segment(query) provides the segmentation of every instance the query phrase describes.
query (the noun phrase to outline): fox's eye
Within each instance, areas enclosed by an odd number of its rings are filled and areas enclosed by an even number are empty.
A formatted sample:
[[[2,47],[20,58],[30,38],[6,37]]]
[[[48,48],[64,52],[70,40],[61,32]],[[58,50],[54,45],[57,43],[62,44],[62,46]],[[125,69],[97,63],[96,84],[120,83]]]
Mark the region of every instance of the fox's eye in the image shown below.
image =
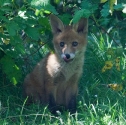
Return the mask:
[[[73,43],[72,41],[72,46],[75,47],[78,45],[78,42],[74,41]]]
[[[64,42],[60,42],[60,47],[64,47],[65,42],[64,44]]]

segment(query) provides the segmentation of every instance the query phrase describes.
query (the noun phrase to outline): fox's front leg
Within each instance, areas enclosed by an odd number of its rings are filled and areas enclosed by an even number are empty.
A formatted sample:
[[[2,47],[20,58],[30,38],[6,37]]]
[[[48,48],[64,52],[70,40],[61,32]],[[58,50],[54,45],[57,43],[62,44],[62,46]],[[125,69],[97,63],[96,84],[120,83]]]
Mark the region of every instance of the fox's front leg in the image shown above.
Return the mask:
[[[67,108],[71,114],[75,113],[76,111],[76,107],[77,109],[76,104],[76,95],[71,95],[70,99],[68,103]]]
[[[65,102],[66,100],[66,107],[65,105],[66,109],[69,109],[67,110],[71,112],[69,113],[75,113],[76,111],[76,98],[78,89],[78,85],[76,84],[72,86],[70,86],[67,88],[65,98],[66,96],[65,100],[66,98]]]
[[[49,109],[51,112],[51,113],[55,114],[57,109],[56,98],[56,91],[57,87],[55,86],[54,85],[51,89],[51,91],[50,89],[48,93],[50,94],[48,94],[49,98]]]
[[[49,97],[49,109],[51,112],[51,113],[55,114],[56,112],[56,102],[54,97],[53,94],[50,94]]]

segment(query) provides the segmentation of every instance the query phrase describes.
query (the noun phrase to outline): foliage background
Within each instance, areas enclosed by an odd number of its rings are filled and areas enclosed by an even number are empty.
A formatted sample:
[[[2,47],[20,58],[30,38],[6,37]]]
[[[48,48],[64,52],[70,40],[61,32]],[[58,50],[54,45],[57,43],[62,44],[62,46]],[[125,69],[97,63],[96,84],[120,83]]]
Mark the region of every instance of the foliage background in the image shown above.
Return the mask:
[[[83,104],[96,104],[96,110],[97,110],[95,115],[98,115],[100,109],[103,109],[103,114],[107,113],[111,116],[110,110],[115,112],[119,111],[114,109],[113,110],[111,106],[106,108],[107,104],[112,105],[117,104],[114,108],[118,108],[125,114],[123,114],[126,119],[126,114],[124,113],[126,108],[126,68],[126,14],[126,4],[125,0],[60,0],[51,0],[53,1],[45,0],[0,0],[0,71],[1,69],[0,76],[0,101],[3,106],[0,105],[1,117],[3,119],[17,114],[18,120],[16,121],[23,122],[24,118],[18,116],[19,114],[22,116],[24,109],[24,99],[22,99],[21,88],[23,80],[27,73],[29,73],[40,59],[43,58],[46,53],[53,50],[52,39],[52,35],[50,26],[49,21],[49,15],[52,13],[56,15],[66,24],[76,23],[81,17],[89,18],[89,26],[88,43],[84,68],[84,73],[81,78],[79,88],[78,107],[78,111],[83,112],[88,111],[91,116],[91,111],[95,112],[90,106],[88,108],[83,106]],[[33,110],[41,111],[39,108],[33,105]],[[99,109],[97,100],[102,105]],[[93,119],[95,124],[94,116],[94,113],[93,113],[91,119]],[[17,118],[11,117],[11,121],[15,120]],[[33,111],[26,110],[25,112],[30,113]],[[15,108],[14,112],[8,110]],[[16,109],[14,105],[20,105]],[[112,119],[116,119],[116,114]],[[88,118],[87,121],[91,121]],[[117,102],[120,104],[118,106]],[[107,125],[109,123],[106,121]],[[104,121],[103,119],[100,121]],[[13,102],[12,104],[11,99]]]

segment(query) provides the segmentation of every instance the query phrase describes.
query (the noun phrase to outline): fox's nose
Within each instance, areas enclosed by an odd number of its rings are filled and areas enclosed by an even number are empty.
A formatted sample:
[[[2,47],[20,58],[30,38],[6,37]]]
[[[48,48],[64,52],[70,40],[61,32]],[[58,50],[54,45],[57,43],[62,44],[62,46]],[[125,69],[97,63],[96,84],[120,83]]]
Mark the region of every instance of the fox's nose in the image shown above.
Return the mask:
[[[65,54],[66,58],[69,59],[70,59],[70,54]]]

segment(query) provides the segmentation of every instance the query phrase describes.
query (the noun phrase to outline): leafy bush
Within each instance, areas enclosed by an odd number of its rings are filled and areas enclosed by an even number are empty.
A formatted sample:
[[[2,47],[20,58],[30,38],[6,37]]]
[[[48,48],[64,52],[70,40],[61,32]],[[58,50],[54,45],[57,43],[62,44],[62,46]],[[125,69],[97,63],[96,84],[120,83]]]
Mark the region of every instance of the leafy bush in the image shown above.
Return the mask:
[[[115,62],[116,58],[120,58],[120,67],[118,67],[122,75],[120,82],[125,80],[125,72],[123,71],[125,67],[125,55],[126,51],[125,46],[126,35],[125,37],[126,23],[125,19],[126,17],[126,9],[124,1],[118,0],[117,5],[115,0],[101,0],[99,3],[99,0],[93,1],[94,0],[71,1],[67,0],[63,1],[56,0],[52,1],[32,0],[33,1],[28,0],[24,1],[18,0],[1,0],[0,5],[1,9],[0,10],[0,38],[1,36],[0,43],[0,69],[2,70],[1,74],[6,74],[9,79],[13,84],[17,84],[20,80],[22,78],[22,74],[26,74],[37,61],[45,55],[43,54],[49,51],[49,50],[53,50],[52,46],[50,42],[52,38],[48,17],[52,13],[58,15],[65,24],[75,23],[82,17],[89,18],[89,38],[93,38],[93,41],[95,41],[95,45],[93,42],[92,46],[98,45],[100,47],[92,47],[92,50],[96,52],[95,56],[102,57],[99,61],[111,61],[112,65],[116,65]],[[107,71],[106,70],[102,62],[102,67],[100,67],[103,72]]]
[[[1,36],[0,43],[0,62],[3,73],[5,73],[8,77],[12,83],[17,84],[19,81],[22,75],[22,67],[24,70],[24,62],[27,63],[28,63],[27,59],[29,58],[27,57],[34,56],[32,54],[37,52],[45,43],[42,41],[46,41],[44,39],[49,36],[50,32],[50,26],[49,26],[47,17],[42,17],[44,16],[39,17],[35,15],[35,9],[31,7],[31,5],[27,2],[22,3],[18,3],[18,1],[13,1],[8,0],[4,1],[1,1],[0,4],[1,9],[0,10],[0,38]],[[43,35],[48,34],[46,37]],[[30,59],[29,62],[30,64]]]

